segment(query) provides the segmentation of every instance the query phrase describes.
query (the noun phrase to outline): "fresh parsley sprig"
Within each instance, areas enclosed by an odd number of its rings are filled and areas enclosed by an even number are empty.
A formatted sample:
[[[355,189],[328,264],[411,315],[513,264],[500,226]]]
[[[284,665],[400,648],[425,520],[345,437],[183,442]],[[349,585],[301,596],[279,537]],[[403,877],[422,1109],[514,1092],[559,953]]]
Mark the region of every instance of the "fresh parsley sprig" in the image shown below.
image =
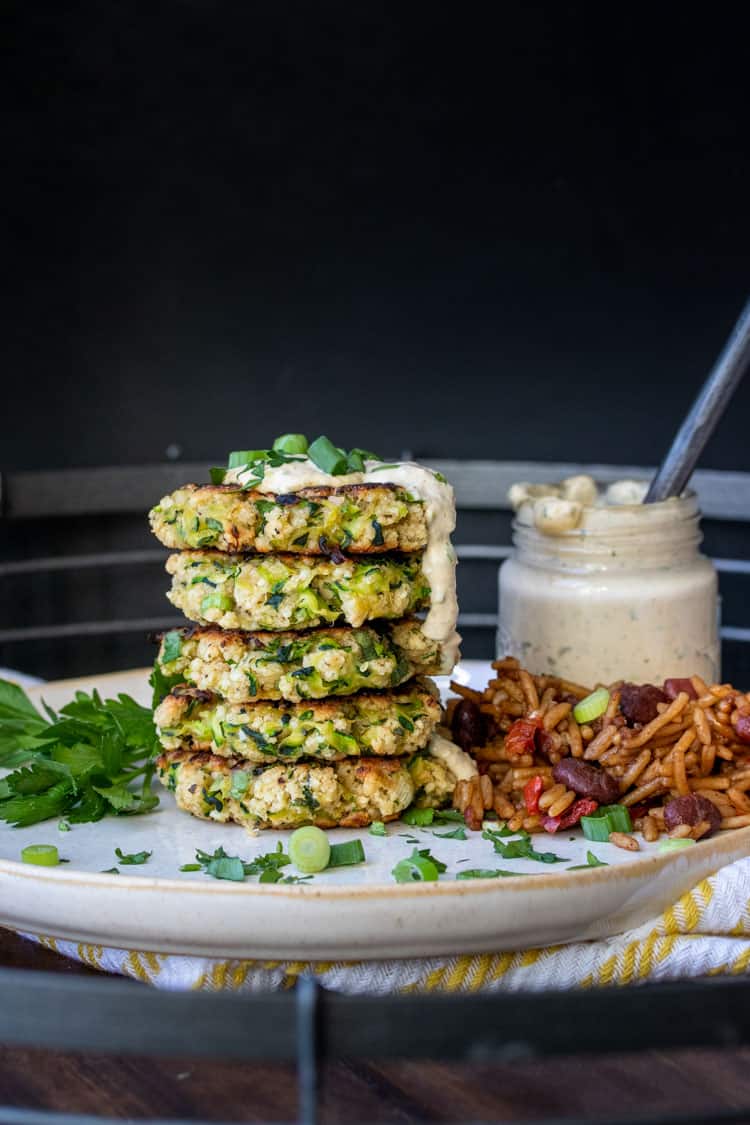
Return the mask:
[[[37,710],[21,687],[0,679],[0,766],[13,771],[0,781],[0,819],[18,827],[26,827],[51,818],[64,818],[68,825],[96,821],[108,814],[136,814],[150,811],[158,805],[158,797],[150,791],[159,748],[151,712],[123,693],[115,700],[103,700],[98,692],[77,692],[74,700],[56,713],[44,704],[45,716]]]

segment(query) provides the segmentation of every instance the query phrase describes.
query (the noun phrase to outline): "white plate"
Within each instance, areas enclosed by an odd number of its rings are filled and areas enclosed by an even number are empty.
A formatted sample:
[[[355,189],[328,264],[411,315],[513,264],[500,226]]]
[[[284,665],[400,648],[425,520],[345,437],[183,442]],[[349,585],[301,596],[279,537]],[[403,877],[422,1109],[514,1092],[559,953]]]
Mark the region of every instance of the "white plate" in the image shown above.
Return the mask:
[[[220,844],[228,854],[251,858],[288,839],[289,832],[266,831],[254,838],[240,827],[200,821],[176,809],[172,796],[159,787],[161,805],[155,813],[131,818],[110,818],[61,833],[54,821],[21,830],[0,823],[0,924],[22,931],[123,948],[216,956],[287,959],[379,958],[511,950],[610,935],[639,924],[659,912],[707,874],[750,851],[750,828],[723,834],[678,853],[658,854],[657,845],[645,845],[641,853],[629,853],[608,844],[589,845],[577,831],[544,838],[545,847],[570,861],[549,866],[526,860],[503,860],[477,832],[466,842],[438,839],[432,832],[392,823],[385,839],[370,836],[366,830],[338,830],[335,839],[362,838],[368,863],[317,875],[308,885],[260,885],[252,878],[241,884],[215,880],[200,873],[179,873],[180,865],[194,860],[196,847],[212,852]],[[78,689],[98,688],[105,697],[127,692],[146,704],[149,698],[145,670],[35,687],[30,694],[59,708]],[[413,848],[403,834],[414,836],[449,866],[439,883],[396,885],[389,872]],[[19,863],[23,845],[53,842],[71,863],[52,870]],[[455,874],[465,867],[504,868],[535,877],[456,881]],[[100,873],[116,864],[116,846],[126,852],[153,851],[150,861],[142,867],[120,867],[120,876]],[[487,663],[466,661],[456,678],[480,687],[490,675]],[[576,872],[565,870],[584,861],[589,849],[611,866]]]

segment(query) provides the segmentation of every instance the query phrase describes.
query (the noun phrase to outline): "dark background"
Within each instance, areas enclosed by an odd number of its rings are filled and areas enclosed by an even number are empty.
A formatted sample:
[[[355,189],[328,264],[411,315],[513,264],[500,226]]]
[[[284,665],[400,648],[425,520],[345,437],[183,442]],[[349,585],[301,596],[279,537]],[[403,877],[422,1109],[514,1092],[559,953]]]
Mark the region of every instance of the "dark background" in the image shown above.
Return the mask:
[[[12,20],[4,188],[8,228],[3,375],[2,470],[154,462],[174,454],[186,460],[222,460],[227,448],[264,446],[278,431],[299,429],[394,455],[407,448],[422,456],[655,463],[747,296],[750,258],[747,27],[721,5],[694,17],[686,7],[502,4],[491,23],[483,7],[321,3],[264,5],[191,1],[138,5],[122,2],[18,5]],[[139,575],[142,605],[113,577],[5,582],[4,622],[97,615],[164,613],[162,574]],[[5,556],[149,543],[142,523],[5,527]],[[132,638],[87,644],[0,646],[0,660],[49,674],[144,661],[150,653]],[[741,390],[703,460],[707,466],[750,470],[750,383]],[[492,610],[493,567],[461,597],[464,608]],[[463,539],[497,541],[500,531],[470,529]],[[470,638],[470,655],[489,654],[491,640]]]

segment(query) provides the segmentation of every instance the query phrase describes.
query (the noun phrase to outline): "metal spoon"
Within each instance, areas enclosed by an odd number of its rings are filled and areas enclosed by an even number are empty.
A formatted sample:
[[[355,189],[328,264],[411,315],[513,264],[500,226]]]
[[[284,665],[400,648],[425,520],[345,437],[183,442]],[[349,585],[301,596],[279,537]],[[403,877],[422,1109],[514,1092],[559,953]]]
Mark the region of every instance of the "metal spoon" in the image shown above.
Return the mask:
[[[653,503],[682,494],[705,447],[724,411],[750,363],[750,299],[744,307],[727,342],[676,435],[670,448],[650,485],[644,502]]]

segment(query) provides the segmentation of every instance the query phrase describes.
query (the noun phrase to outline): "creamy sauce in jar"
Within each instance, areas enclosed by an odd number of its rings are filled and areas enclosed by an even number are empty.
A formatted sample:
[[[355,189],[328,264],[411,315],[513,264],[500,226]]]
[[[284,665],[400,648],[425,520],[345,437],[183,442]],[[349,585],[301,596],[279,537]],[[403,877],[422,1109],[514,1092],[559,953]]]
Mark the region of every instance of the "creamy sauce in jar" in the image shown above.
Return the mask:
[[[499,652],[517,656],[532,672],[555,674],[589,686],[621,679],[658,683],[667,677],[697,674],[712,683],[718,679],[720,664],[716,573],[710,561],[700,553],[699,509],[693,493],[656,504],[643,505],[644,482],[621,481],[598,493],[593,504],[567,498],[560,486],[547,493],[519,496],[514,531],[516,554],[501,567]]]
[[[460,637],[456,630],[458,610],[455,573],[456,557],[450,538],[455,526],[455,499],[452,487],[428,468],[413,462],[382,463],[377,461],[366,461],[364,472],[335,476],[323,472],[308,457],[274,467],[266,464],[262,482],[253,486],[259,492],[282,494],[295,492],[305,488],[319,486],[340,487],[348,484],[375,483],[399,485],[424,504],[428,533],[428,542],[422,558],[422,569],[431,590],[430,607],[422,626],[425,635],[441,644],[443,652],[442,672],[447,674],[453,669],[459,657]],[[255,476],[251,465],[245,468],[228,470],[224,483],[248,484]]]

